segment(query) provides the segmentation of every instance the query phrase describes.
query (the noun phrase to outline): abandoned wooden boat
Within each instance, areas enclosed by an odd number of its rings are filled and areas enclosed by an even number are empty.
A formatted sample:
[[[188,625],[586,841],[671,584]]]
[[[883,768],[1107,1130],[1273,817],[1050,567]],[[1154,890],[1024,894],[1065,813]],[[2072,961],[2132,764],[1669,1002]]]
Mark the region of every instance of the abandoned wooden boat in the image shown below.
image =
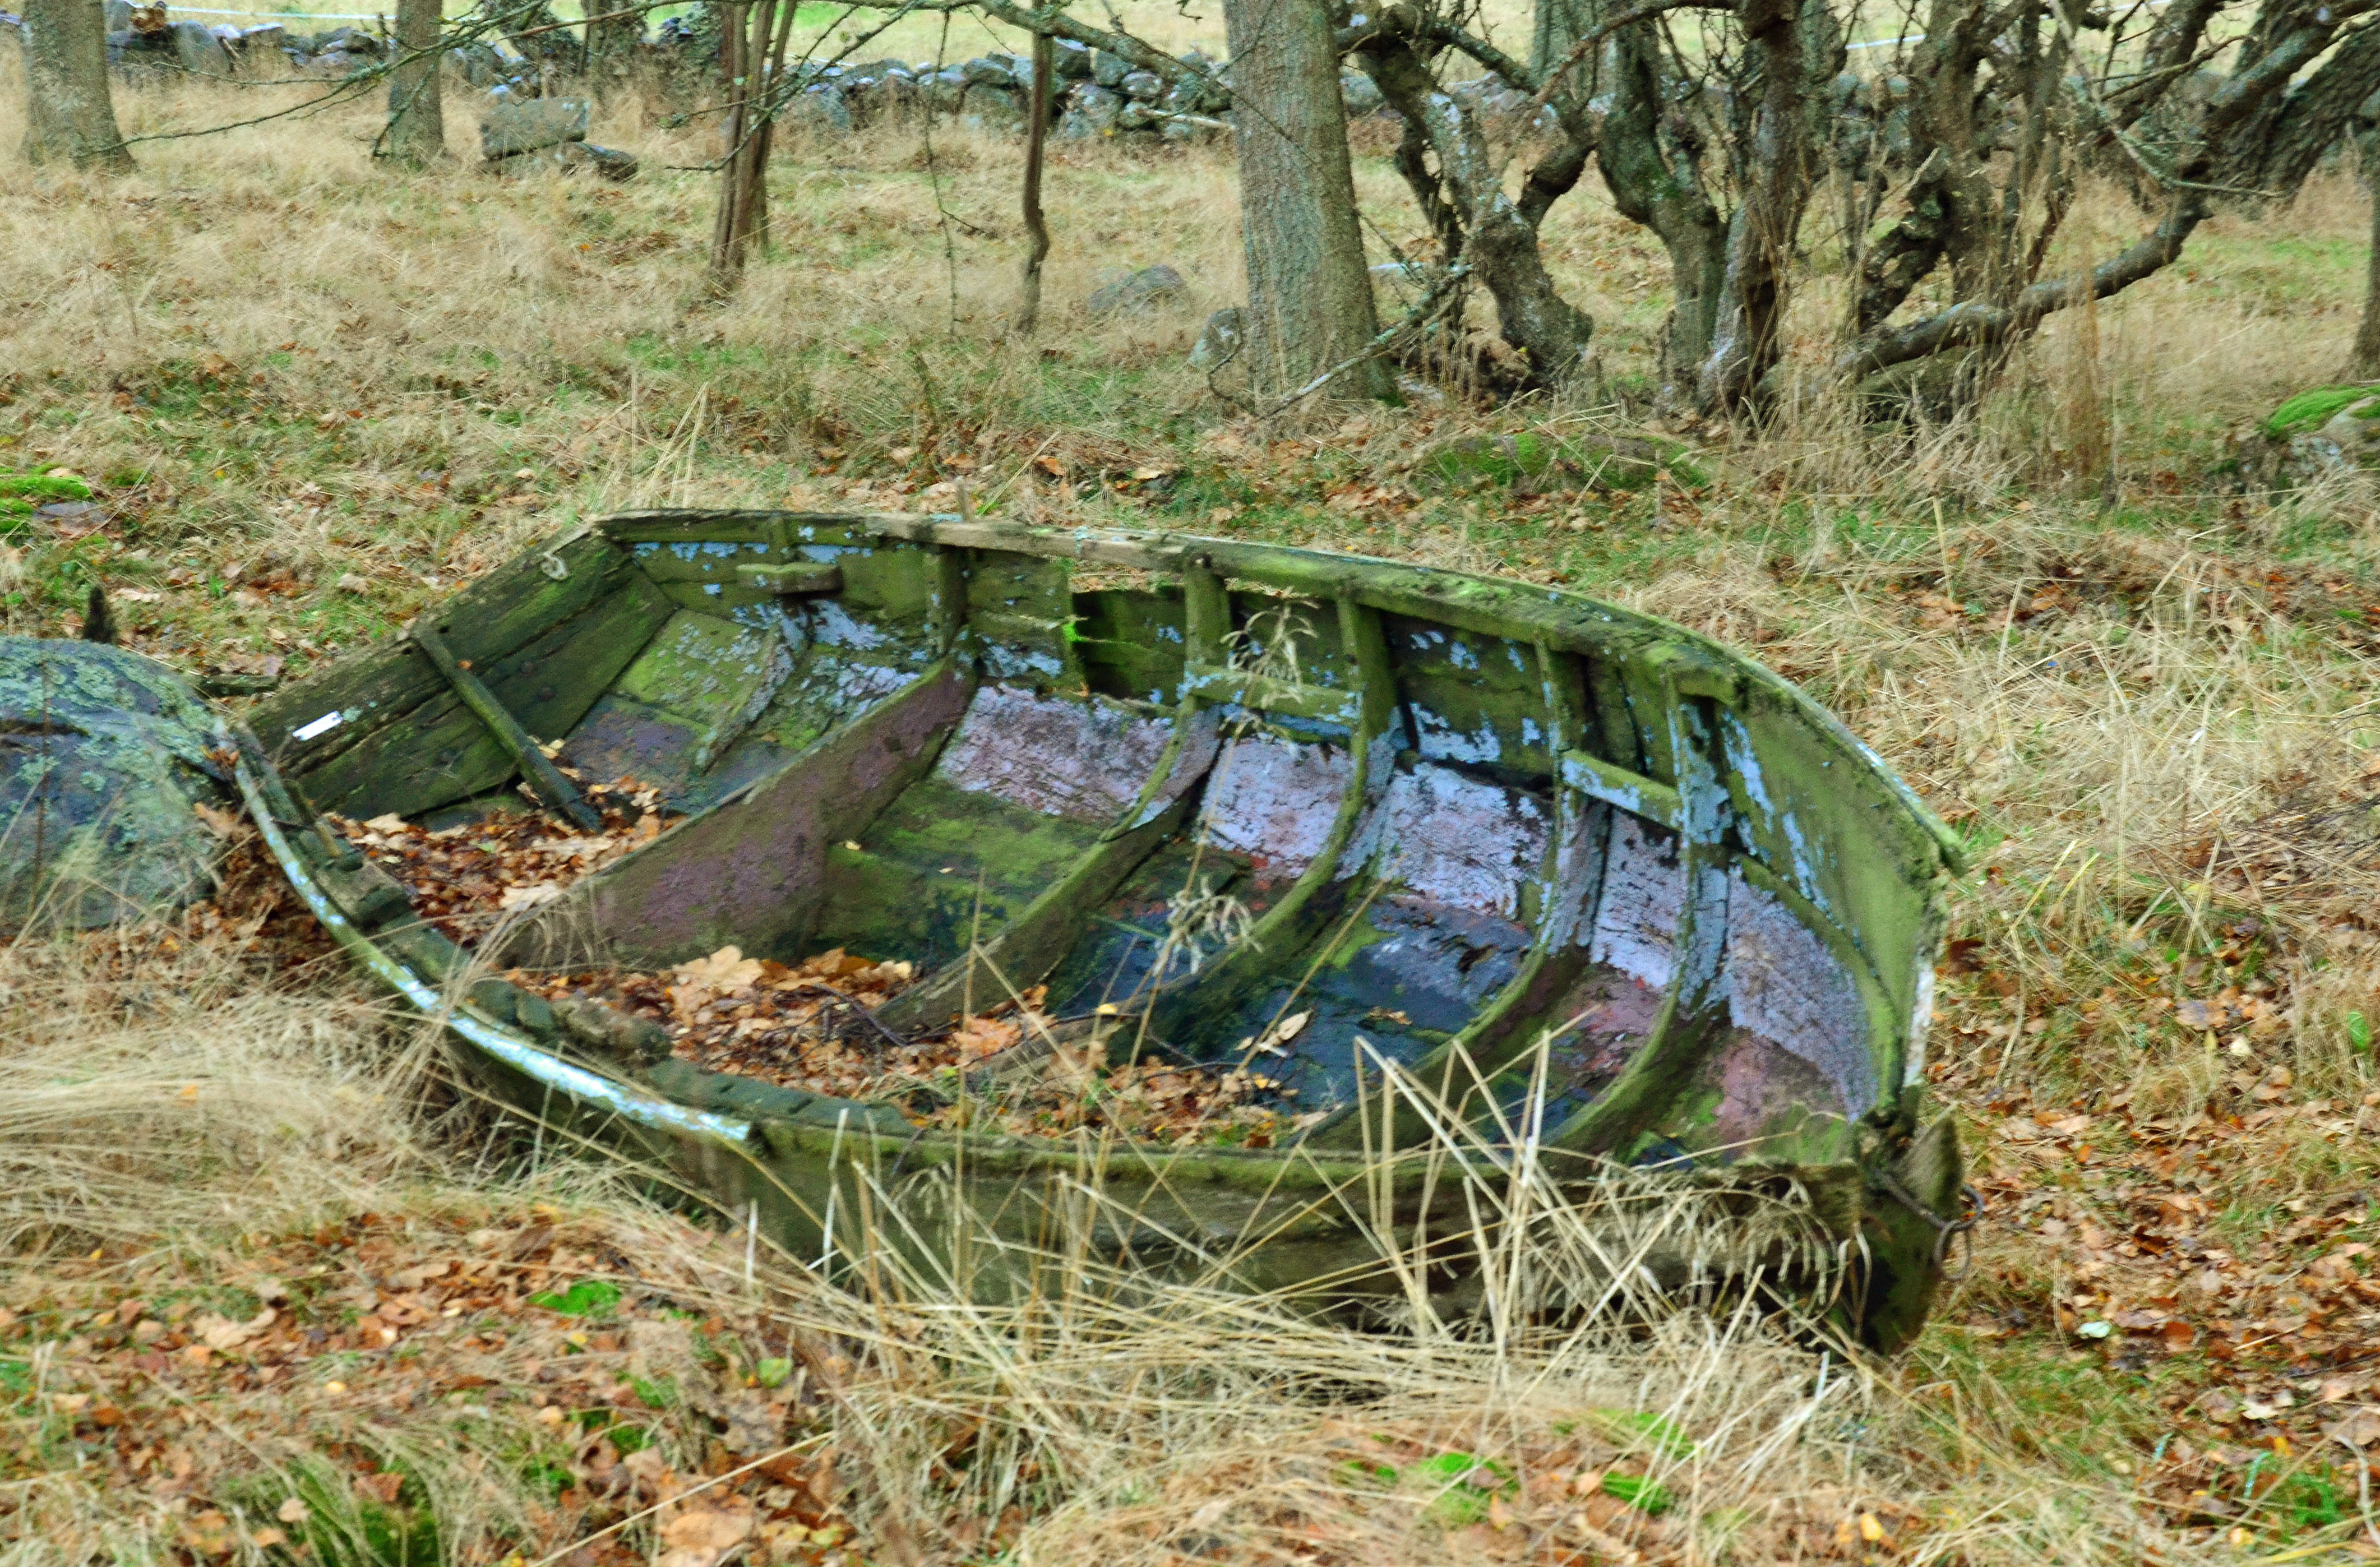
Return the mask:
[[[832,1254],[864,1197],[937,1193],[888,1245],[1028,1254],[1068,1202],[1117,1253],[1249,1288],[1310,1288],[1326,1306],[1412,1293],[1381,1251],[1467,1229],[1481,1209],[1458,1174],[1545,1169],[1559,1190],[1617,1167],[1661,1168],[1710,1190],[1782,1194],[1813,1243],[1855,1258],[1844,1325],[1889,1348],[1923,1321],[1962,1200],[1949,1119],[1920,1127],[1923,1042],[1954,841],[1874,754],[1785,680],[1682,628],[1559,590],[1377,560],[1173,534],[1058,530],[956,516],[665,511],[611,516],[520,557],[379,645],[254,708],[241,771],[251,810],[293,883],[358,958],[453,1033],[511,1103],[586,1135],[631,1139],[805,1256]],[[827,949],[929,960],[927,974],[877,1014],[887,1030],[928,1032],[1002,990],[1045,986],[1049,1015],[1129,1018],[1135,1038],[1198,1061],[1263,1059],[1310,1123],[1292,1148],[1144,1147],[920,1130],[898,1105],[836,1100],[669,1061],[638,1063],[493,972],[589,964],[674,965],[727,946],[789,961]],[[526,785],[551,807],[577,805],[565,768],[586,780],[634,776],[687,814],[680,824],[463,953],[319,817],[459,819]],[[1456,1304],[1477,1285],[1450,1245],[1427,1286]]]

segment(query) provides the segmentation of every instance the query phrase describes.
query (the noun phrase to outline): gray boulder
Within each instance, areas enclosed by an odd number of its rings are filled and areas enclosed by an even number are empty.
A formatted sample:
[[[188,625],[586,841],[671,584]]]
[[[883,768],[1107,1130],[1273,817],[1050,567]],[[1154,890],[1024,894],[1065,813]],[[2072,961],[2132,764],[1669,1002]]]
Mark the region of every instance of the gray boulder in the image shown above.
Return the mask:
[[[1369,76],[1360,72],[1344,72],[1341,79],[1342,99],[1346,114],[1351,117],[1359,117],[1378,113],[1385,104],[1384,95]]]
[[[163,665],[134,652],[97,642],[0,638],[0,929],[17,930],[32,924],[88,928],[183,905],[210,891],[223,841],[195,808],[229,808],[228,773],[211,753],[221,742],[214,718],[185,683]]]
[[[233,75],[233,60],[225,47],[206,24],[189,20],[172,22],[169,27],[171,45],[175,59],[184,70],[196,74],[221,78]]]
[[[838,82],[822,82],[807,89],[795,96],[789,106],[786,117],[792,123],[841,133],[853,130],[856,121],[845,89]]]
[[[1154,73],[1143,70],[1135,70],[1126,74],[1120,84],[1121,91],[1128,97],[1140,102],[1155,103],[1164,95],[1165,82]]]
[[[535,152],[567,141],[584,140],[589,131],[591,106],[585,99],[508,99],[489,103],[481,110],[480,139],[483,158],[492,161],[521,152]]]
[[[504,79],[503,58],[489,44],[477,41],[470,41],[447,50],[445,56],[448,67],[468,85],[477,88],[489,88]]]
[[[1122,57],[1101,51],[1095,51],[1093,58],[1093,79],[1097,85],[1112,91],[1120,89],[1126,76],[1132,73],[1134,67]]]
[[[1093,76],[1093,52],[1086,45],[1073,40],[1054,39],[1053,74],[1059,80],[1091,80]]]
[[[1075,88],[1070,97],[1071,104],[1057,126],[1055,134],[1061,140],[1095,140],[1112,132],[1124,102],[1120,95],[1107,89],[1087,84]]]
[[[992,56],[972,59],[964,63],[960,69],[965,80],[969,83],[991,88],[1014,90],[1021,85],[1013,62],[1009,56]]]
[[[1086,301],[1087,310],[1096,319],[1119,314],[1138,313],[1180,303],[1188,295],[1188,285],[1179,273],[1168,265],[1159,264],[1124,274],[1095,291]]]
[[[1022,126],[1026,118],[1026,93],[982,84],[969,86],[965,93],[962,123],[978,130],[998,133],[1012,133]]]
[[[1245,317],[1241,307],[1228,307],[1211,313],[1190,354],[1188,362],[1193,370],[1209,372],[1223,366],[1237,357],[1244,343]]]
[[[955,113],[960,109],[965,98],[967,84],[961,71],[954,67],[931,74],[922,84],[929,106],[937,112]]]

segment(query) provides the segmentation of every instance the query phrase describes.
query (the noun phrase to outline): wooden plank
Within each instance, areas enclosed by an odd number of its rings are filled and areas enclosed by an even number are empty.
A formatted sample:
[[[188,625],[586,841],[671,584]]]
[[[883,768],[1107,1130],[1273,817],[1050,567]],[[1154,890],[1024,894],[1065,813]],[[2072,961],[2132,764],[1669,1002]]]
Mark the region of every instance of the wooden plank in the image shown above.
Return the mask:
[[[1584,750],[1571,749],[1560,753],[1561,780],[1572,788],[1676,831],[1682,823],[1683,808],[1678,790],[1597,759]]]
[[[876,537],[875,518],[853,514],[808,513],[756,508],[721,511],[659,509],[609,515],[593,520],[592,527],[603,536],[624,545],[643,542],[737,542],[755,540],[797,540],[801,541],[841,542]]]
[[[1339,878],[1340,863],[1367,807],[1377,801],[1390,782],[1375,770],[1375,742],[1390,729],[1396,719],[1394,670],[1378,613],[1351,600],[1338,601],[1339,644],[1356,664],[1358,686],[1353,730],[1345,744],[1350,759],[1347,783],[1327,839],[1294,883],[1250,926],[1244,937],[1192,983],[1157,997],[1150,1013],[1160,1038],[1189,1037],[1193,1014],[1216,1014],[1236,1005],[1252,989],[1277,978],[1322,937],[1335,900],[1326,894]],[[1194,629],[1202,614],[1210,616],[1220,590],[1208,599],[1194,577],[1189,583]]]
[[[795,957],[824,889],[828,850],[859,834],[882,808],[929,769],[975,690],[972,674],[944,662],[858,720],[841,727],[754,787],[679,824],[653,844],[574,885],[563,897],[543,907],[492,961],[549,967],[598,960],[645,966],[682,962],[733,943],[756,955]]]
[[[304,773],[304,787],[318,808],[367,818],[388,810],[409,816],[497,787],[513,770],[513,758],[442,679],[435,693],[407,714],[405,723],[384,726]],[[531,735],[552,739],[568,734],[674,611],[667,598],[630,566],[619,591],[499,658],[473,662],[486,686]],[[437,679],[426,654],[407,642],[408,653]]]
[[[249,712],[249,720],[277,768],[310,789],[305,774],[409,713],[426,700],[447,696],[447,686],[424,654],[408,638],[397,637],[266,699]],[[587,533],[507,562],[439,607],[432,620],[460,658],[483,665],[516,649],[619,589],[636,569],[629,557],[599,534]]]
[[[410,635],[464,701],[504,747],[544,804],[563,812],[586,832],[601,832],[602,819],[585,800],[483,682],[452,653],[442,638],[426,624],[416,624]]]
[[[749,585],[783,596],[839,593],[843,586],[842,567],[832,563],[789,562],[779,564],[739,563],[735,569],[736,577]]]

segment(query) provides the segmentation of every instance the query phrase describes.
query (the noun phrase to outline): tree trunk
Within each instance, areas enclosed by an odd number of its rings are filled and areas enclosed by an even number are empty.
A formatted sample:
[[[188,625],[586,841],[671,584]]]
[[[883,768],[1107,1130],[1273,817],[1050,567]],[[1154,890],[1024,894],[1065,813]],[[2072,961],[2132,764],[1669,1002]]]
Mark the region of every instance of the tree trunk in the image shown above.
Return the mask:
[[[442,0],[398,0],[395,24],[400,61],[390,76],[389,119],[382,142],[386,155],[416,166],[427,165],[443,155],[441,31],[443,14]]]
[[[1712,318],[1711,342],[1698,370],[1695,403],[1706,411],[1730,411],[1751,405],[1763,376],[1779,361],[1793,246],[1811,188],[1810,122],[1804,105],[1813,66],[1804,22],[1824,23],[1824,9],[1793,0],[1753,0],[1741,12],[1748,55],[1760,92],[1740,163],[1738,206],[1730,222],[1723,274]]]
[[[630,85],[637,48],[642,30],[642,19],[639,14],[626,11],[626,0],[583,0],[582,11],[588,19],[585,27],[589,78],[598,98],[608,98]]]
[[[2352,350],[2350,373],[2355,380],[2380,380],[2380,135],[2368,135],[2357,138],[2365,168],[2367,186],[2373,194],[2372,241],[2367,259],[2366,298]]]
[[[64,158],[79,168],[127,174],[135,167],[114,115],[108,82],[104,12],[101,0],[26,0],[23,16],[28,39],[25,53],[29,103],[24,152],[29,161],[37,164]]]
[[[1023,265],[1020,302],[1015,329],[1019,336],[1030,339],[1037,327],[1041,288],[1041,268],[1051,246],[1041,199],[1045,148],[1053,86],[1054,43],[1046,34],[1034,34],[1026,155],[1021,200],[1021,217],[1028,237],[1027,253]]]
[[[771,239],[767,176],[787,43],[797,8],[797,0],[757,0],[747,59],[754,80],[750,91],[754,104],[746,114],[751,123],[747,179],[748,184],[747,225],[750,240],[766,253]]]
[[[1330,16],[1323,0],[1227,0],[1224,7],[1230,53],[1248,287],[1246,356],[1254,386],[1259,395],[1287,395],[1365,349],[1378,331],[1361,238]],[[1392,370],[1377,357],[1354,364],[1330,389],[1340,394],[1393,398]]]
[[[750,7],[741,0],[729,0],[718,7],[721,19],[721,77],[724,107],[722,118],[722,163],[720,204],[716,213],[709,265],[711,287],[722,295],[731,291],[741,278],[750,227],[748,94],[747,36]]]
[[[1664,330],[1657,400],[1665,411],[1696,408],[1701,368],[1710,352],[1719,300],[1727,278],[1728,226],[1707,191],[1692,156],[1665,128],[1667,73],[1658,34],[1648,21],[1620,29],[1606,46],[1610,100],[1597,162],[1621,213],[1653,229],[1669,253],[1672,273],[1672,310]]]
[[[783,60],[795,7],[795,0],[738,0],[722,6],[722,186],[710,249],[710,273],[714,293],[732,293],[744,270],[747,248],[756,241],[765,247],[768,237],[767,168],[773,125],[773,84],[783,79]]]

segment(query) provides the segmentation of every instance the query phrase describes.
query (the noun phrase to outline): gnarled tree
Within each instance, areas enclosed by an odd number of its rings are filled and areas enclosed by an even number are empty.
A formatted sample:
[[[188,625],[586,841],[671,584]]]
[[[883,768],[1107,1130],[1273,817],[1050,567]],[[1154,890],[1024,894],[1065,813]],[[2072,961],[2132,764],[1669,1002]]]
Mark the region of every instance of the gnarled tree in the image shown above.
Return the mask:
[[[2179,0],[2132,39],[2116,22],[2085,13],[2082,19],[2111,31],[2095,65],[2082,55],[2073,18],[2042,0],[2012,0],[1997,6],[1962,0],[1937,0],[1909,59],[1909,140],[1897,163],[1876,175],[1902,188],[1892,226],[1860,256],[1853,339],[1836,366],[1852,382],[1897,370],[1907,382],[1929,374],[1953,407],[1969,400],[2007,350],[2054,311],[2116,294],[2171,265],[2196,227],[2222,203],[2290,195],[2380,82],[2380,46],[2368,21],[2380,0],[2263,0],[2251,14],[2218,0]],[[2157,212],[2151,228],[2117,254],[2069,273],[2043,275],[2051,244],[2068,210],[2080,159],[2097,151],[2122,157]],[[1950,301],[1908,321],[1892,319],[1923,281],[1947,271]],[[2221,77],[2201,81],[2195,69],[2219,57],[2229,64]],[[2156,134],[2142,133],[2155,110]]]

